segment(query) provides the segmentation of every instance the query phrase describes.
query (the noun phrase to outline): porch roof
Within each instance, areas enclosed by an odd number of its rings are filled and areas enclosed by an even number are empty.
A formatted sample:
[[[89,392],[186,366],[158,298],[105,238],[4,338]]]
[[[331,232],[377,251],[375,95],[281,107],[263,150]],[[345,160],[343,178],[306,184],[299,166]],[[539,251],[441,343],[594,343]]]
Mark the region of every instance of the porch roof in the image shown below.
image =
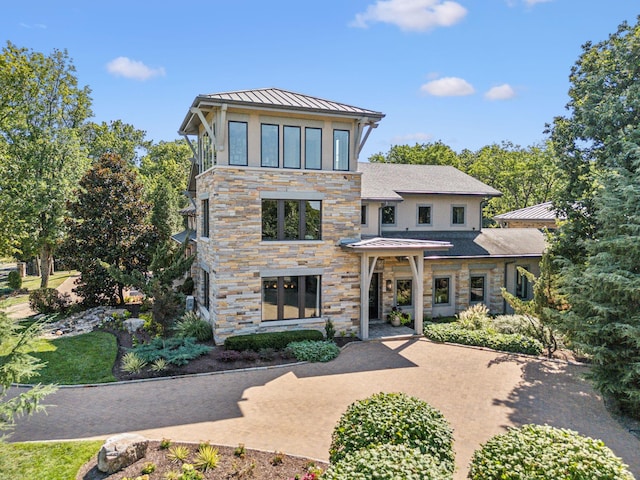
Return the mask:
[[[445,251],[454,246],[446,241],[438,241],[414,239],[390,238],[385,238],[377,237],[375,238],[367,239],[343,245],[343,247],[352,249],[356,251],[383,250],[416,250],[420,251],[433,250]]]

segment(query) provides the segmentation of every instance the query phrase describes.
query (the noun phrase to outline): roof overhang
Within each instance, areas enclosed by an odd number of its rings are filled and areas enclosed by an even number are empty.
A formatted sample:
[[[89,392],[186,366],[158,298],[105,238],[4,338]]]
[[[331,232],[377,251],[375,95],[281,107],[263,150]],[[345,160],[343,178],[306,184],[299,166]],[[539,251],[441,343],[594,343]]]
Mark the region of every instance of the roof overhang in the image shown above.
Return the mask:
[[[441,241],[435,241],[411,239],[404,239],[376,237],[342,245],[343,248],[349,249],[358,252],[384,252],[391,255],[397,255],[403,252],[414,254],[420,251],[438,251],[447,250],[453,247],[452,243]]]

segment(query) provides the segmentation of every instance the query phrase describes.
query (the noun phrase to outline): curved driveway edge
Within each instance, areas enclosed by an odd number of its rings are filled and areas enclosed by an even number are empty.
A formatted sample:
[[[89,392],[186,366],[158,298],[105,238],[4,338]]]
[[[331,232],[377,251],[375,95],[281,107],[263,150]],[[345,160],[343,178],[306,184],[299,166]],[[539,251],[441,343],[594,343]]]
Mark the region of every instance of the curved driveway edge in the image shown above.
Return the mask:
[[[270,451],[281,450],[291,454],[327,460],[332,431],[339,417],[352,402],[378,392],[402,391],[423,399],[442,411],[453,427],[459,480],[465,478],[469,461],[474,450],[493,435],[504,432],[507,427],[530,423],[546,424],[575,430],[584,435],[601,439],[628,464],[636,477],[640,478],[640,442],[615,421],[606,410],[600,397],[582,377],[586,367],[435,343],[416,338],[352,344],[335,360],[326,364],[301,364],[263,370],[232,371],[222,375],[171,378],[163,381],[103,385],[99,387],[62,389],[45,399],[45,403],[56,405],[44,413],[20,419],[10,441],[25,441],[84,438],[102,438],[120,432],[138,432],[151,438],[193,441],[209,440],[214,443],[233,446],[243,442],[247,447]]]

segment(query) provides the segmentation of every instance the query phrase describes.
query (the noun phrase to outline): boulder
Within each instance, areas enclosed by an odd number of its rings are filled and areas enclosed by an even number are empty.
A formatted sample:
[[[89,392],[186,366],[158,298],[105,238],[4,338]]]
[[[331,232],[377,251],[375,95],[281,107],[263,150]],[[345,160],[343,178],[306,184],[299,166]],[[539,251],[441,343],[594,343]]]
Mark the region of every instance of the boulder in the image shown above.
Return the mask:
[[[140,318],[129,318],[123,322],[124,327],[126,328],[129,333],[133,333],[144,326],[145,320]]]
[[[146,455],[149,440],[140,435],[134,434],[120,434],[107,439],[99,451],[97,466],[100,471],[108,474],[112,474],[121,470],[132,464]]]

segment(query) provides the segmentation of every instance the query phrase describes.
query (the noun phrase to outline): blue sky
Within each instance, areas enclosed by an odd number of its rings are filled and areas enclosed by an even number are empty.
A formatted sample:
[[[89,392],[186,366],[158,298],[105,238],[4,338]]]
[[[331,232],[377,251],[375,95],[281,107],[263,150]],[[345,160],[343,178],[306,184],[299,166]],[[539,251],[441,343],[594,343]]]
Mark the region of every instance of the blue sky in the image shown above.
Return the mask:
[[[19,46],[49,54],[54,48],[67,49],[76,67],[80,83],[92,89],[94,121],[122,120],[146,131],[153,141],[178,139],[177,130],[196,94],[268,87],[276,87],[376,110],[386,114],[378,129],[371,134],[360,160],[376,152],[386,152],[392,145],[442,141],[458,151],[506,141],[525,146],[544,141],[544,125],[565,112],[569,87],[568,76],[586,41],[604,41],[623,20],[634,24],[639,11],[636,0],[276,0],[192,1],[186,3],[136,0],[100,2],[35,0],[27,3],[13,2],[2,7],[0,30],[5,38]]]

